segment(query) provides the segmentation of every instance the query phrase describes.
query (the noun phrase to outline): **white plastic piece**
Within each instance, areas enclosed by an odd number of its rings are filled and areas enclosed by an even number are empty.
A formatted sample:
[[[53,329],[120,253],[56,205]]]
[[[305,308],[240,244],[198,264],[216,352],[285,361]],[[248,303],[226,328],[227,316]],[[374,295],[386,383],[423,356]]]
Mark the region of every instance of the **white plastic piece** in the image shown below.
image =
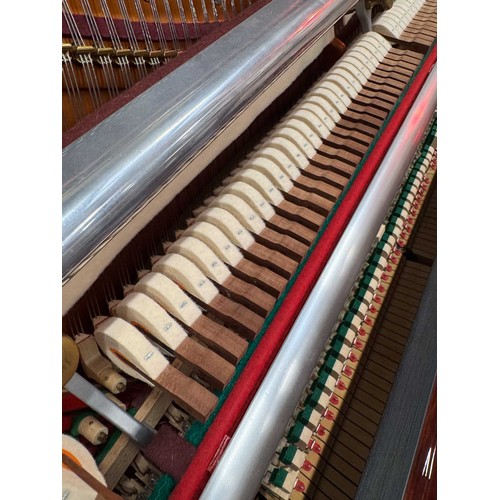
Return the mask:
[[[189,293],[207,304],[211,302],[218,294],[218,290],[209,278],[203,274],[197,266],[185,257],[179,254],[172,253],[164,256],[154,264],[152,271],[164,274],[182,287]]]
[[[222,208],[233,214],[245,228],[254,233],[257,234],[261,233],[265,228],[265,224],[262,218],[256,214],[256,212],[243,200],[237,196],[230,194],[224,194],[218,197],[211,203],[210,207],[217,207]]]
[[[185,324],[189,326],[195,323],[202,314],[201,310],[187,294],[175,283],[163,274],[155,272],[149,272],[135,285],[134,290],[145,294],[154,300],[167,311]]]
[[[111,317],[96,326],[94,334],[97,342],[100,348],[119,369],[133,377],[143,381],[149,385],[153,384],[121,359],[121,356],[128,360],[131,364],[138,367],[142,372],[146,374],[152,379],[156,379],[163,371],[168,366],[169,362],[153,344],[135,327],[123,319],[116,317]]]
[[[232,243],[243,249],[249,248],[255,241],[251,233],[229,212],[223,209],[216,207],[210,207],[202,212],[198,217],[196,221],[205,221],[219,228],[228,238]]]
[[[132,292],[117,304],[113,310],[114,315],[118,316],[133,325],[138,326],[152,335],[171,350],[176,351],[180,344],[187,338],[187,334],[177,322],[156,302],[148,296],[142,293],[136,292]]]

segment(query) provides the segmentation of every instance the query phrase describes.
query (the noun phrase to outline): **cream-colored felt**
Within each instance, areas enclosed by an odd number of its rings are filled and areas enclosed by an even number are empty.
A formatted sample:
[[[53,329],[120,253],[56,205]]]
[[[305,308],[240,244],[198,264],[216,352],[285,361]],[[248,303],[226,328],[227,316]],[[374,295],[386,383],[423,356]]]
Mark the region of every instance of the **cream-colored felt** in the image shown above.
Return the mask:
[[[380,255],[378,259],[378,265],[382,267],[381,268],[385,270],[388,264],[388,262],[387,258],[382,255]]]
[[[208,277],[204,275],[196,265],[182,255],[175,253],[169,253],[157,261],[153,266],[152,271],[164,274],[178,284],[188,292],[206,303],[210,303],[218,294],[218,290]]]
[[[349,328],[346,333],[345,337],[345,341],[351,345],[354,340],[356,336],[356,332],[351,328]]]
[[[400,231],[403,229],[406,219],[405,217],[399,216],[394,222],[394,223],[396,227]],[[393,234],[391,235],[390,235],[387,241],[388,241],[393,245],[395,244],[397,237]]]
[[[105,478],[99,470],[94,459],[86,447],[76,439],[68,435],[62,434],[62,453],[68,455],[69,458],[76,459],[78,464],[101,483],[106,486]],[[75,473],[64,466],[62,468],[62,498],[65,500],[94,500],[97,496],[97,492],[75,474]]]
[[[359,328],[362,323],[362,319],[360,318],[356,315],[354,315],[352,319],[351,324],[355,329],[359,329]]]
[[[273,184],[280,185],[284,182],[291,186],[291,179],[295,179],[301,175],[300,171],[285,154],[275,148],[266,147],[265,149],[268,154],[260,154],[260,151],[241,162],[242,168],[250,168],[258,170],[267,176]],[[272,176],[269,176],[269,172],[273,172]],[[280,162],[285,164],[280,166]]]
[[[337,382],[338,376],[341,372],[341,370],[338,372],[332,370],[332,372],[327,378],[324,385],[328,389],[332,392],[334,391]],[[334,365],[334,370],[336,366],[338,362]]]
[[[205,209],[198,217],[196,221],[203,221],[208,222],[219,228],[228,238],[232,243],[245,250],[255,243],[255,240],[251,233],[229,212],[223,209],[215,207]]]
[[[298,110],[302,109],[310,111],[329,131],[334,127],[335,123],[330,117],[329,113],[325,109],[325,103],[323,98],[306,95],[302,101],[296,106]]]
[[[219,228],[207,222],[200,221],[194,224],[184,231],[183,236],[192,236],[202,241],[212,249],[220,259],[234,267],[244,258],[237,246],[233,244]]]
[[[291,471],[289,471],[281,487],[282,490],[287,494],[291,494],[292,492],[297,479],[297,474]]]
[[[368,80],[371,76],[372,72],[376,69],[369,59],[363,56],[358,52],[352,52],[344,54],[343,61],[352,64],[353,68],[361,72],[364,78]]]
[[[393,246],[388,243],[385,243],[382,248],[382,252],[383,251],[387,252],[387,254],[390,254],[392,250]]]
[[[308,427],[309,427],[314,430],[316,429],[322,417],[321,413],[316,410],[312,410],[308,420]]]
[[[344,79],[337,75],[327,75],[316,85],[315,89],[327,91],[323,95],[337,111],[342,116],[347,110],[348,107],[351,103],[351,99],[342,89],[338,82],[339,81],[343,81],[347,83]]]
[[[376,23],[373,24],[372,28],[377,32],[385,36],[398,39],[401,34],[403,30],[391,19],[386,17],[381,17],[377,19]]]
[[[231,276],[231,272],[221,259],[212,251],[210,247],[200,240],[190,236],[181,238],[173,243],[167,250],[167,254],[173,253],[182,255],[192,262],[207,276],[217,283],[222,284]]]
[[[117,317],[113,317],[105,320],[96,326],[94,334],[100,348],[119,369],[133,377],[152,385],[149,381],[123,361],[115,353],[119,353],[133,365],[137,367],[152,379],[156,379],[169,364],[167,360],[161,353],[139,330],[129,323],[121,318]]]
[[[345,344],[344,344],[341,349],[339,355],[340,356],[347,360],[351,351],[351,347],[349,345]]]
[[[356,89],[360,92],[362,88],[367,82],[371,74],[365,66],[355,58],[346,55],[337,67],[344,69],[350,73],[358,83],[359,88]],[[356,88],[354,81],[351,78],[350,83]]]
[[[412,203],[407,198],[403,204],[403,208],[408,212],[410,211],[412,207]]]
[[[415,195],[413,193],[409,192],[407,193],[406,194],[406,201],[412,204],[413,205],[415,197]]]
[[[187,334],[177,322],[155,301],[145,294],[138,292],[132,292],[117,304],[113,310],[114,315],[118,316],[132,324],[138,325],[152,335],[171,350],[176,351],[180,344],[187,338]]]
[[[370,304],[373,298],[374,294],[374,290],[375,289],[367,288],[362,295],[362,298],[365,303]]]
[[[360,61],[360,63],[366,67],[370,73],[370,76],[376,70],[379,65],[379,61],[371,52],[366,49],[362,47],[358,47],[350,50],[347,55]]]
[[[347,51],[347,54],[351,54],[358,53],[366,58],[376,68],[384,60],[385,54],[380,51],[372,44],[365,40],[361,40],[361,41],[357,43]]]
[[[301,133],[296,129],[289,127],[285,125],[278,126],[272,133],[272,137],[281,137],[286,138],[292,141],[307,158],[312,158],[316,153],[316,149],[307,137],[307,131]]]
[[[311,440],[313,432],[312,430],[305,426],[304,427],[301,433],[298,441],[296,444],[303,449],[305,449],[308,445],[310,440]]]
[[[323,139],[327,137],[334,125],[334,123],[321,107],[312,102],[305,102],[303,101],[289,115],[290,118],[296,118],[302,121],[310,127],[316,134],[318,136]]]
[[[277,198],[276,194],[282,197],[277,187],[272,185],[270,188],[267,186],[262,186],[254,182],[255,175],[251,175],[252,172],[237,177],[239,180],[226,186],[223,192],[238,196],[251,206],[261,218],[267,221],[276,214],[270,203],[275,204],[273,198]],[[261,176],[270,184],[269,179],[258,172]],[[267,194],[269,189],[274,190],[267,196],[263,196]],[[259,187],[258,191],[255,186]]]
[[[401,7],[411,14],[412,18],[413,18],[415,14],[419,11],[422,5],[422,3],[417,1],[409,0],[398,0],[394,3],[393,7],[396,6]]]
[[[146,294],[176,318],[180,319],[183,323],[189,326],[195,323],[198,318],[202,315],[202,311],[190,297],[175,283],[163,274],[155,272],[148,272],[135,286],[133,290]]]
[[[381,281],[381,277],[384,272],[384,271],[382,268],[378,267],[377,266],[373,272],[374,279],[375,277],[379,283],[380,279]]]
[[[293,184],[289,177],[285,174],[279,166],[269,159],[261,157],[250,159],[243,170],[246,172],[253,171],[259,174],[267,177],[270,183],[277,187],[282,191],[288,192],[293,186]]]
[[[399,4],[395,4],[391,10],[390,14],[392,19],[399,22],[399,24],[404,30],[412,20],[412,17],[408,9]]]
[[[258,157],[266,158],[272,161],[277,164],[288,177],[294,180],[300,176],[301,174],[300,170],[299,170],[288,156],[276,147],[265,147],[251,158],[260,158]]]
[[[336,124],[341,118],[341,117],[336,108],[334,108],[331,102],[332,98],[335,99],[331,92],[326,89],[322,87],[315,87],[306,95],[305,101],[313,103],[320,107],[328,116],[330,120],[333,125],[330,126],[330,131],[332,131]]]
[[[307,156],[298,148],[294,142],[289,139],[282,137],[272,137],[265,141],[265,147],[273,147],[277,149],[287,156],[294,164],[297,168],[302,169],[306,168],[309,164]]]
[[[414,182],[414,184],[420,184],[422,181],[424,177],[423,171],[419,170],[414,174],[416,179]]]
[[[349,69],[351,69],[347,63],[342,63],[342,66],[335,66],[334,68],[326,77],[330,79],[335,78],[335,83],[337,83],[340,87],[350,98],[354,99],[362,89],[362,86],[359,80],[355,78],[353,74]]]
[[[304,463],[306,456],[306,454],[302,451],[298,449],[296,449],[296,451],[294,455],[290,464],[290,467],[296,470],[300,469]],[[294,486],[293,484],[292,487]]]
[[[237,196],[230,194],[224,194],[219,196],[211,203],[210,207],[216,207],[224,209],[233,214],[245,228],[254,233],[257,234],[261,233],[265,228],[265,224],[262,218],[258,216],[254,210],[243,200]]]
[[[315,406],[319,411],[324,412],[328,407],[330,403],[329,402],[329,396],[326,392],[322,392]]]
[[[280,127],[285,127],[292,128],[296,130],[305,137],[315,150],[320,146],[322,141],[320,136],[319,136],[311,123],[303,120],[304,112],[300,113],[297,111],[295,111],[286,116],[276,129]],[[299,117],[294,115],[299,114]],[[298,119],[300,117],[303,119]]]
[[[365,34],[363,39],[366,40],[370,41],[380,50],[385,49],[387,53],[388,52],[392,49],[392,46],[383,36],[373,30]]]
[[[368,310],[368,304],[362,301],[359,305],[356,314],[361,317],[364,317]]]
[[[364,37],[351,49],[358,51],[364,49],[367,53],[371,54],[380,64],[384,60],[388,52],[386,48],[377,42],[373,39]]]
[[[334,380],[336,385],[337,380],[336,380],[342,373],[344,367],[345,361],[340,360],[342,359],[337,359],[334,364],[334,365],[332,369],[332,375]],[[327,386],[331,389],[331,384]]]

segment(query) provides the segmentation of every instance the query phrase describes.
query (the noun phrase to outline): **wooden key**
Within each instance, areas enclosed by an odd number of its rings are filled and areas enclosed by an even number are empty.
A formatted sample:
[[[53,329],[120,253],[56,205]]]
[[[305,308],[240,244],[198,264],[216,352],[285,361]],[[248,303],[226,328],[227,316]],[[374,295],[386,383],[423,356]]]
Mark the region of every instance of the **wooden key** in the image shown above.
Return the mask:
[[[223,194],[215,199],[209,207],[215,207],[222,208],[233,214],[246,229],[252,232],[257,241],[267,246],[278,250],[291,258],[300,262],[308,249],[308,246],[288,235],[281,234],[267,227],[264,222],[246,202],[237,196],[230,194]]]
[[[233,244],[219,228],[211,223],[201,221],[195,223],[184,231],[183,236],[192,236],[201,240],[211,248],[218,256],[222,260],[230,267],[232,273],[249,282],[253,283],[272,295],[277,297],[285,287],[287,283],[286,279],[274,272],[245,258],[237,246]]]
[[[265,320],[253,311],[221,294],[210,279],[192,262],[179,254],[169,253],[154,264],[152,270],[164,274],[190,294],[204,304],[205,308],[221,318],[224,322],[233,328],[244,337],[251,340],[258,334]]]
[[[179,239],[170,245],[167,251],[168,254],[173,253],[182,255],[192,262],[209,278],[213,281],[218,284],[218,288],[234,301],[239,302],[263,317],[265,317],[274,306],[275,300],[272,296],[252,284],[248,283],[233,275],[229,269],[210,247],[201,240],[190,236],[186,236]]]
[[[173,316],[179,320],[187,331],[234,365],[241,359],[247,348],[247,342],[232,331],[220,324],[215,322],[203,313],[200,307],[175,283],[164,275],[156,272],[147,272],[135,286],[134,290],[145,294],[154,300]]]
[[[197,382],[173,367],[155,346],[135,327],[121,318],[113,317],[104,320],[96,326],[94,334],[101,349],[118,368],[133,377],[141,380],[150,385],[154,385],[166,391],[179,406],[196,419],[202,422],[206,421],[214,409],[217,403],[217,397]]]
[[[297,266],[297,262],[285,255],[277,251],[272,250],[256,242],[254,238],[251,234],[232,214],[225,210],[217,207],[213,207],[205,210],[198,216],[198,221],[206,221],[218,227],[233,244],[240,248],[245,258],[254,262],[262,266],[266,267],[287,279],[293,274]]]
[[[174,353],[175,357],[188,364],[190,368],[213,387],[220,390],[226,386],[234,372],[234,367],[227,361],[206,347],[198,343],[187,335],[180,325],[156,302],[148,296],[139,292],[132,292],[112,308],[112,313],[139,328],[156,339]]]

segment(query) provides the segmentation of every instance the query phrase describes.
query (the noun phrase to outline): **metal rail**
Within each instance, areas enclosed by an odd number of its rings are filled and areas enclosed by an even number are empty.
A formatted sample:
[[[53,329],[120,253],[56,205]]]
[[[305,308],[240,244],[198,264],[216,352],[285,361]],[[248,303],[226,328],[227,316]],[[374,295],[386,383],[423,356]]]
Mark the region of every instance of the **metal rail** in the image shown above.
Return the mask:
[[[421,141],[436,108],[437,71],[434,66],[364,196],[342,236],[273,363],[239,425],[202,495],[201,500],[217,500],[225,497],[234,500],[253,499],[293,412],[307,384],[335,324],[346,299],[367,256],[381,224]]]
[[[348,10],[356,4],[356,0],[274,0],[246,20],[63,150],[62,177],[62,271],[63,285],[125,225],[139,211],[177,175],[261,93],[290,66],[291,62],[308,48]]]

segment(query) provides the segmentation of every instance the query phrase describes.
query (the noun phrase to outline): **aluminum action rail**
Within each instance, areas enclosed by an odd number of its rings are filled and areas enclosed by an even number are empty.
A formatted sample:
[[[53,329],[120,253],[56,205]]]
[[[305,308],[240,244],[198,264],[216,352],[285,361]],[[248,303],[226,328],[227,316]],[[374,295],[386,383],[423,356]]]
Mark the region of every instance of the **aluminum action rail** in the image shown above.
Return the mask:
[[[176,176],[224,129],[226,137],[236,132],[229,125],[261,94],[322,36],[326,33],[339,18],[355,5],[357,0],[273,0],[253,15],[63,150],[62,285],[74,278],[79,269],[105,247],[110,240]],[[115,256],[95,259],[98,274]],[[148,222],[137,221],[139,231]],[[129,242],[120,240],[118,251]],[[63,304],[63,308],[68,308],[73,304]],[[155,209],[157,213],[166,203]]]
[[[257,492],[280,439],[281,439],[291,416],[305,389],[348,295],[365,261],[373,242],[436,109],[437,71],[434,66],[359,205],[275,359],[201,496],[201,500],[217,500],[223,498],[234,500],[253,499]],[[303,340],[307,331],[307,343]]]

